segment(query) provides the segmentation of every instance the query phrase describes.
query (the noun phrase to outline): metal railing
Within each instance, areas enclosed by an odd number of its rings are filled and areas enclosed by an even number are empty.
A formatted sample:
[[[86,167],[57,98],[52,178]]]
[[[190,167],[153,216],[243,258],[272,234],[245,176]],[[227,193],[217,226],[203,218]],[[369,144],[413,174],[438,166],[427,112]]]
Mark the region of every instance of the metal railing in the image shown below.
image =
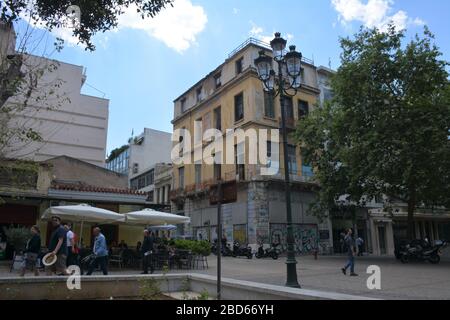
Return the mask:
[[[230,58],[247,46],[247,45],[252,44],[260,46],[269,49],[267,50],[271,50],[270,44],[267,43],[258,39],[251,37],[241,44],[231,52],[228,56]]]
[[[270,44],[261,40],[256,38],[251,37],[241,44],[230,53],[229,52],[228,58],[232,57],[244,48],[249,45],[252,44],[268,49],[268,50],[272,50]],[[302,62],[314,65],[314,60],[303,57],[302,58]]]

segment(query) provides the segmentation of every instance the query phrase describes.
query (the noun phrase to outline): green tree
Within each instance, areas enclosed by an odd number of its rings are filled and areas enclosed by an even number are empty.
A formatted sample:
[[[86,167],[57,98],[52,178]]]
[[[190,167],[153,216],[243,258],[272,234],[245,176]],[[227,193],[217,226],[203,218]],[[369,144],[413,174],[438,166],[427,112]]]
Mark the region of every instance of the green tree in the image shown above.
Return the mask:
[[[341,206],[363,206],[377,195],[384,195],[404,201],[408,206],[408,238],[413,238],[414,214],[418,206],[450,206],[450,86],[446,69],[449,64],[440,58],[441,54],[430,31],[426,27],[422,36],[417,35],[408,44],[402,44],[406,33],[389,26],[387,31],[363,28],[352,38],[340,39],[342,50],[340,67],[331,80],[334,100],[311,113],[309,117],[300,122],[295,135],[301,145],[304,157],[314,166],[320,189],[317,202],[312,205],[312,212],[319,215],[326,211]]]

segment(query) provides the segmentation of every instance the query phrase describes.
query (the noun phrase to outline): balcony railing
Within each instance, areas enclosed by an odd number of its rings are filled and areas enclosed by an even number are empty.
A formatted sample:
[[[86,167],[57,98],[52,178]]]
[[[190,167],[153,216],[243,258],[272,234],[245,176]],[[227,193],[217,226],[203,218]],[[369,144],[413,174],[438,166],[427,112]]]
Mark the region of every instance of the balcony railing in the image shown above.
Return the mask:
[[[284,181],[284,169],[280,167],[274,175],[261,175],[261,169],[264,166],[254,165],[246,165],[241,174],[237,174],[235,170],[229,171],[222,174],[221,181],[225,183],[235,181],[238,183],[247,182],[254,180],[267,180]],[[199,183],[188,185],[184,188],[171,191],[171,201],[179,197],[193,197],[208,193],[212,187],[217,185],[218,181],[217,179],[208,179],[210,180],[205,180]],[[292,183],[316,183],[314,174],[307,170],[303,170],[302,175],[298,175],[298,171],[290,171],[290,179]]]
[[[272,50],[270,44],[261,40],[254,38],[251,37],[241,44],[231,52],[228,56],[230,58],[232,57],[248,45],[251,44],[257,45],[261,47],[265,48],[269,50]],[[309,58],[302,57],[302,62],[309,64],[314,65],[314,61],[311,59],[307,59]]]

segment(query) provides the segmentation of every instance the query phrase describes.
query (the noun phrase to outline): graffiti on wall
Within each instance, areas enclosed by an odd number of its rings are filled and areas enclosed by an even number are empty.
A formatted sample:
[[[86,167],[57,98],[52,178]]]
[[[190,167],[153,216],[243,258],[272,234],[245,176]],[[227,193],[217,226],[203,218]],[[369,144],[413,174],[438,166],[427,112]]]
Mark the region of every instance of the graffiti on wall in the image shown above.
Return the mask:
[[[311,253],[318,249],[319,238],[317,225],[295,224],[294,223],[293,227],[295,243],[295,249],[297,253],[302,254],[306,254]],[[270,224],[270,241],[278,246],[283,251],[287,251],[287,224]]]

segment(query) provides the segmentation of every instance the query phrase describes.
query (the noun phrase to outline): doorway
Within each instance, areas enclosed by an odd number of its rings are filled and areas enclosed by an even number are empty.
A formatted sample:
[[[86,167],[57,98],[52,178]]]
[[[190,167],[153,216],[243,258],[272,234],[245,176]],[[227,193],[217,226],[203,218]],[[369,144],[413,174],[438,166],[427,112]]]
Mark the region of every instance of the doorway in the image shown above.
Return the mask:
[[[386,255],[387,251],[386,248],[386,230],[385,226],[378,226],[378,232],[379,244],[380,254],[382,255]]]

